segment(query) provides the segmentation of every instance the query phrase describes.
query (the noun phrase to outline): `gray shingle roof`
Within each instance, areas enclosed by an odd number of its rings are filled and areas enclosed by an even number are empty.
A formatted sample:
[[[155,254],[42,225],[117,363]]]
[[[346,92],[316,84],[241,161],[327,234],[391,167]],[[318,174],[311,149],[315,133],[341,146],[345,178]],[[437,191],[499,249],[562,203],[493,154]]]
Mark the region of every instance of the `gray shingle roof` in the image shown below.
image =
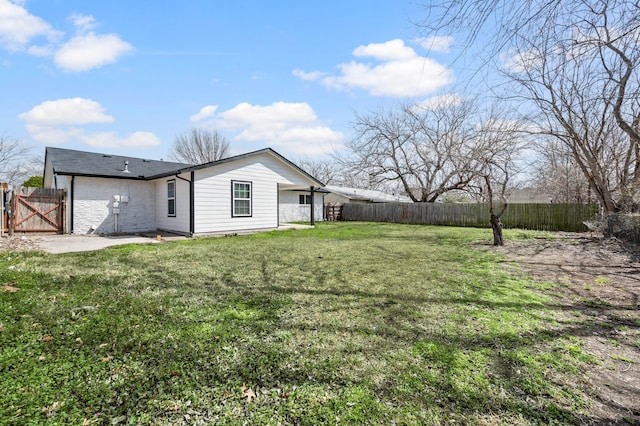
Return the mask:
[[[125,156],[96,153],[59,148],[46,147],[46,159],[52,164],[54,173],[61,175],[73,175],[107,177],[112,177],[128,179],[143,179],[153,176],[172,172],[192,167],[192,165],[174,162],[151,160]],[[129,173],[124,172],[125,166],[127,160]]]
[[[188,172],[215,166],[259,154],[268,153],[278,158],[321,186],[324,185],[314,177],[272,149],[267,148],[199,165],[193,165],[181,163],[144,159],[133,157],[96,153],[52,147],[46,147],[45,160],[52,165],[54,174],[65,175],[120,178],[125,179],[154,179],[172,175],[178,172]],[[127,160],[129,173],[124,172],[125,166]]]

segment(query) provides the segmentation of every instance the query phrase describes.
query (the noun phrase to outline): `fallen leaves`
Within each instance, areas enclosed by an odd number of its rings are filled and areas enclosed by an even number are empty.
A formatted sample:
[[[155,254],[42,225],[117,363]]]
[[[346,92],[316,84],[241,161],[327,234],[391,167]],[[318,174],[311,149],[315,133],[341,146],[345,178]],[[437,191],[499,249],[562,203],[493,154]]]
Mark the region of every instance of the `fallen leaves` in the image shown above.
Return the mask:
[[[14,293],[18,291],[20,289],[12,285],[16,283],[9,283],[5,285],[2,288],[4,291]]]
[[[247,388],[244,384],[241,388],[242,396],[243,399],[246,398],[246,403],[250,403],[252,399],[256,397],[256,395],[254,391],[250,388]]]
[[[42,410],[41,411],[50,417],[55,415],[59,409],[63,407],[65,403],[64,401],[56,401],[50,406],[42,408]]]

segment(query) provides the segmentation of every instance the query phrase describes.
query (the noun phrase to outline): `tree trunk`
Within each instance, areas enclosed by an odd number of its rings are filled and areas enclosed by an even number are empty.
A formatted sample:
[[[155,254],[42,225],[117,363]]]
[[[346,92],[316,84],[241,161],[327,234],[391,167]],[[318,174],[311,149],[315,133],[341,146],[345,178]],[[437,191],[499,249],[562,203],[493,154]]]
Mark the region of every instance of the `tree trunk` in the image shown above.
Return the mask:
[[[493,246],[504,246],[503,234],[502,229],[502,224],[499,216],[491,212],[490,222],[492,227],[493,235]]]

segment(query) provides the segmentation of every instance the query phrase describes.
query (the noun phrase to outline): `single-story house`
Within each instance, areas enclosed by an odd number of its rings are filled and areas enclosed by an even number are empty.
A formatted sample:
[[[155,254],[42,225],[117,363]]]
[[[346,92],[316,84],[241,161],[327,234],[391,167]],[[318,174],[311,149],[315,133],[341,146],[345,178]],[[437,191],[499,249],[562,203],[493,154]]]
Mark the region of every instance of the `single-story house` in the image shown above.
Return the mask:
[[[66,190],[65,228],[69,233],[88,234],[134,233],[155,230],[161,230],[192,236],[244,232],[277,228],[283,223],[303,220],[312,224],[323,217],[323,193],[316,192],[322,183],[270,148],[260,150],[200,165],[194,165],[49,147],[45,153],[44,188],[62,188]]]
[[[553,197],[547,193],[541,191],[534,188],[526,187],[528,188],[516,189],[512,189],[507,196],[508,202],[514,204],[521,203],[525,203],[546,204],[553,203]]]
[[[411,203],[412,201],[409,197],[396,194],[389,194],[381,191],[339,186],[328,185],[323,188],[327,193],[325,196],[325,205],[335,206],[344,204],[345,203],[375,203],[394,202]]]

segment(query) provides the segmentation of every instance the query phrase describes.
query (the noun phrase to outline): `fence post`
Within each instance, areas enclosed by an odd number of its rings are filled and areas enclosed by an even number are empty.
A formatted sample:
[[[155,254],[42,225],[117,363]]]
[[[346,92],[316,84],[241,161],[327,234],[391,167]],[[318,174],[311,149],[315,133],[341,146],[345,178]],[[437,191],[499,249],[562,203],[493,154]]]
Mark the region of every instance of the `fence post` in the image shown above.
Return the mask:
[[[4,204],[5,200],[5,193],[4,189],[1,184],[0,186],[0,239],[4,234],[5,210]]]
[[[17,195],[16,192],[16,188],[14,187],[11,198],[9,208],[9,235],[11,238],[14,234],[15,213],[16,199]]]

